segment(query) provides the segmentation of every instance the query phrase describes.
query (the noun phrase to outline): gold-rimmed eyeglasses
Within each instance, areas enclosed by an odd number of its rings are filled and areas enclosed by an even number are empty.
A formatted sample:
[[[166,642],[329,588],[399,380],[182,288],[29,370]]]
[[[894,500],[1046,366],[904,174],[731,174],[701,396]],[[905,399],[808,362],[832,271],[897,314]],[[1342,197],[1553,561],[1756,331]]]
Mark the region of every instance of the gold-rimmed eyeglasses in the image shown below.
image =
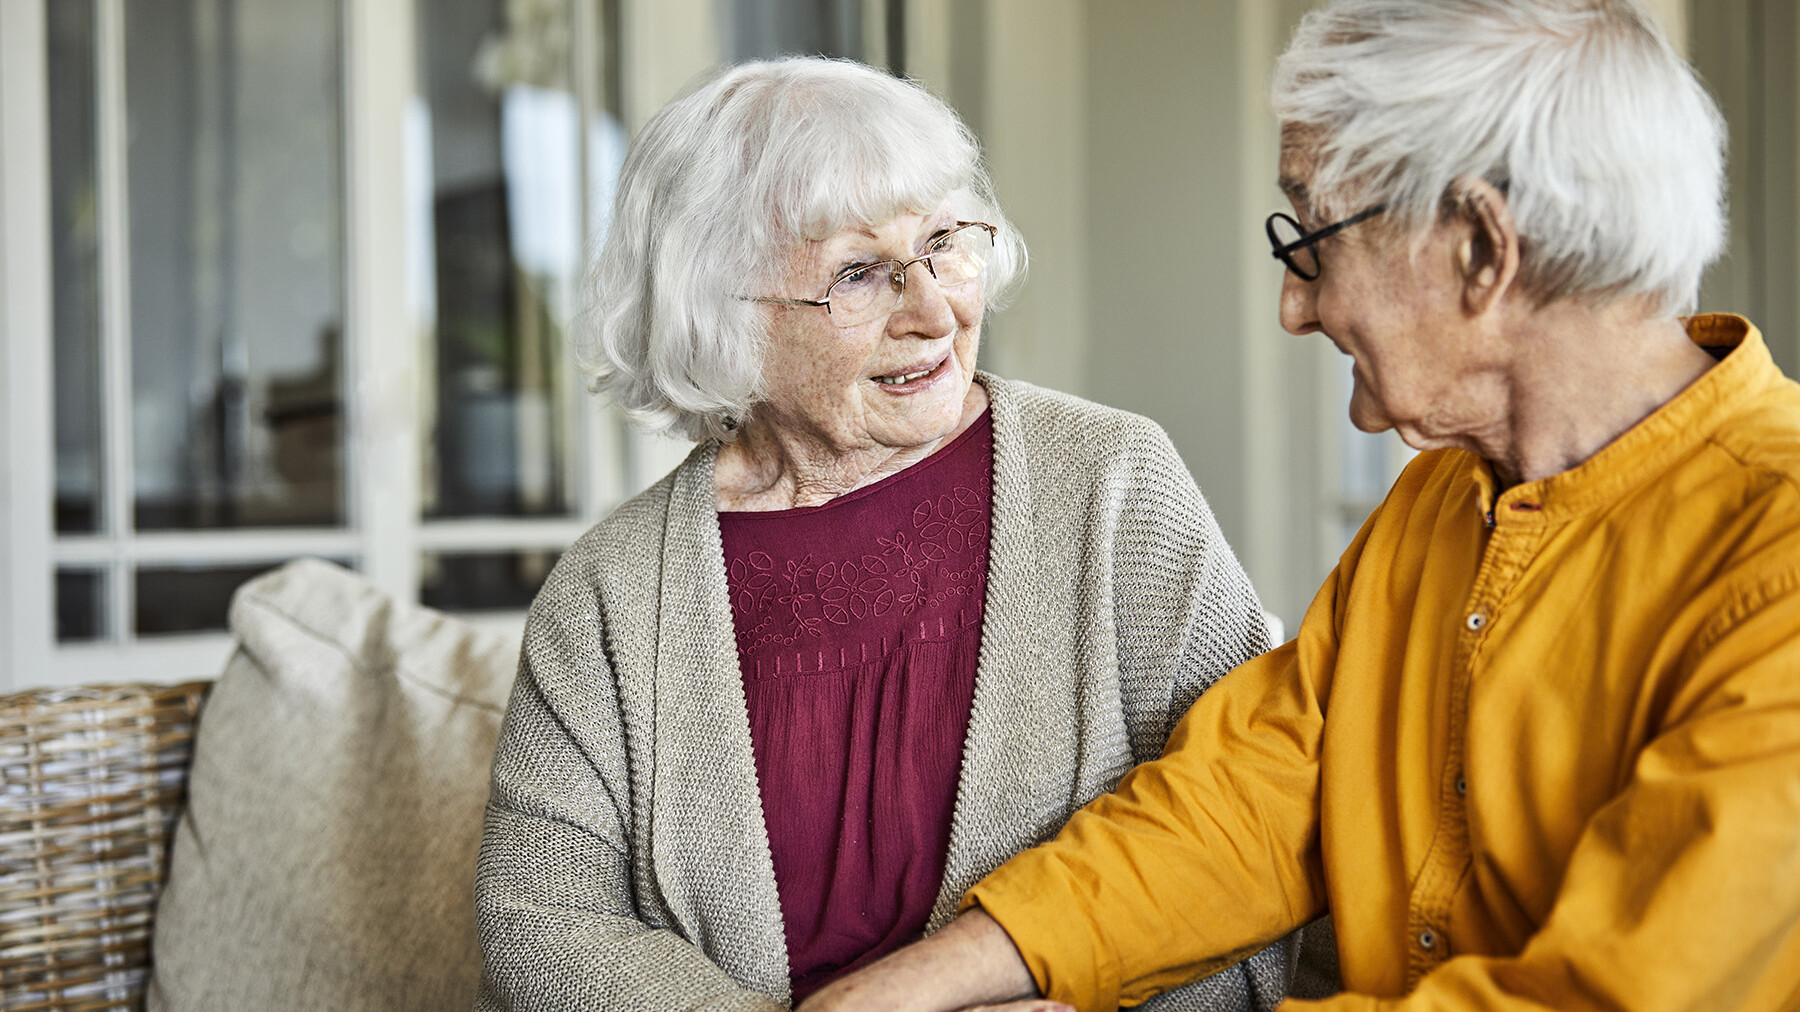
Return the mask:
[[[782,305],[826,308],[833,323],[840,327],[854,326],[887,316],[897,308],[904,294],[906,271],[915,264],[924,264],[940,286],[960,285],[981,277],[992,258],[998,227],[984,222],[961,221],[932,239],[921,256],[908,260],[888,259],[854,266],[836,275],[821,298],[815,300],[746,296],[750,301]]]

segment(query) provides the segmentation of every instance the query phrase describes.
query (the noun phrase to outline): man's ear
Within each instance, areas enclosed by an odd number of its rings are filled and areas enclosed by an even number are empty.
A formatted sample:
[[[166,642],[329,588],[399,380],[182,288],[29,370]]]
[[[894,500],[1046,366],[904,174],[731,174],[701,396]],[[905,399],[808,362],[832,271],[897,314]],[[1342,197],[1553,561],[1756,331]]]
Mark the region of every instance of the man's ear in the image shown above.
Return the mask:
[[[1493,308],[1516,281],[1520,257],[1519,237],[1506,195],[1492,184],[1478,177],[1464,176],[1457,179],[1451,186],[1452,205],[1448,210],[1449,223],[1457,236],[1455,265],[1462,283],[1464,309],[1472,315],[1481,315]]]

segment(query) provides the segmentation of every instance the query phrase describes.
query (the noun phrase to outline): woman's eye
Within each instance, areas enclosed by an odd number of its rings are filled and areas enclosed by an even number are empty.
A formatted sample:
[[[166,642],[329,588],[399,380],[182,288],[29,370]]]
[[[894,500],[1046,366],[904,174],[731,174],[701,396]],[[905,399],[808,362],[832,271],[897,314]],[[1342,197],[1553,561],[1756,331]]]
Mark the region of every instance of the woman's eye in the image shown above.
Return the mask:
[[[865,287],[877,282],[881,273],[879,264],[871,264],[848,270],[841,274],[834,286],[838,288],[851,287]]]

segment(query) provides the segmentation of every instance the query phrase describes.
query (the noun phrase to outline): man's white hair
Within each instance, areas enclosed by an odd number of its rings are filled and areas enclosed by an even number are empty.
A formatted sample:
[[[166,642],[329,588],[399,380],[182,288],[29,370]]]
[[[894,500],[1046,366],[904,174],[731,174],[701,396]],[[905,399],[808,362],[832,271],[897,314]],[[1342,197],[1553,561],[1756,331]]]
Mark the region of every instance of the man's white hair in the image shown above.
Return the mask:
[[[1304,17],[1274,74],[1273,103],[1280,121],[1319,127],[1323,144],[1311,189],[1316,211],[1331,219],[1383,202],[1391,226],[1417,234],[1438,219],[1457,177],[1476,176],[1504,189],[1522,241],[1520,284],[1543,301],[1582,295],[1605,302],[1628,295],[1651,296],[1667,314],[1693,307],[1702,273],[1721,251],[1725,232],[1723,181],[1724,123],[1710,97],[1649,16],[1631,0],[1338,0]]]
[[[643,128],[624,164],[610,229],[588,277],[585,309],[576,334],[578,359],[595,391],[611,396],[639,425],[695,438],[725,438],[750,415],[762,392],[763,310],[743,297],[766,294],[787,260],[805,241],[824,239],[846,227],[876,226],[905,213],[930,214],[948,201],[959,218],[984,220],[999,227],[995,255],[982,283],[989,308],[999,308],[1026,266],[1024,244],[999,211],[975,138],[949,107],[922,87],[853,62],[813,57],[735,65],[664,108]]]

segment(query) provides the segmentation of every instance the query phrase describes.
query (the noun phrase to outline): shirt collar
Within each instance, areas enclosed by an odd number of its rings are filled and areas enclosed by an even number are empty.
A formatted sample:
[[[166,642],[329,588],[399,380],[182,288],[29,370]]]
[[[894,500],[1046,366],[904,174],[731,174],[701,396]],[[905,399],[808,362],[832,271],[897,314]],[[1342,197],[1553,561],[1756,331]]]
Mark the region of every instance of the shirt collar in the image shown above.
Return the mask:
[[[1497,494],[1497,483],[1487,462],[1468,453],[1476,504],[1490,527],[1562,522],[1616,500],[1625,491],[1666,470],[1675,461],[1709,439],[1746,400],[1782,378],[1757,328],[1744,317],[1732,314],[1702,314],[1684,320],[1689,339],[1720,358],[1718,362],[1680,393],[1578,466],[1540,480],[1524,483]]]

